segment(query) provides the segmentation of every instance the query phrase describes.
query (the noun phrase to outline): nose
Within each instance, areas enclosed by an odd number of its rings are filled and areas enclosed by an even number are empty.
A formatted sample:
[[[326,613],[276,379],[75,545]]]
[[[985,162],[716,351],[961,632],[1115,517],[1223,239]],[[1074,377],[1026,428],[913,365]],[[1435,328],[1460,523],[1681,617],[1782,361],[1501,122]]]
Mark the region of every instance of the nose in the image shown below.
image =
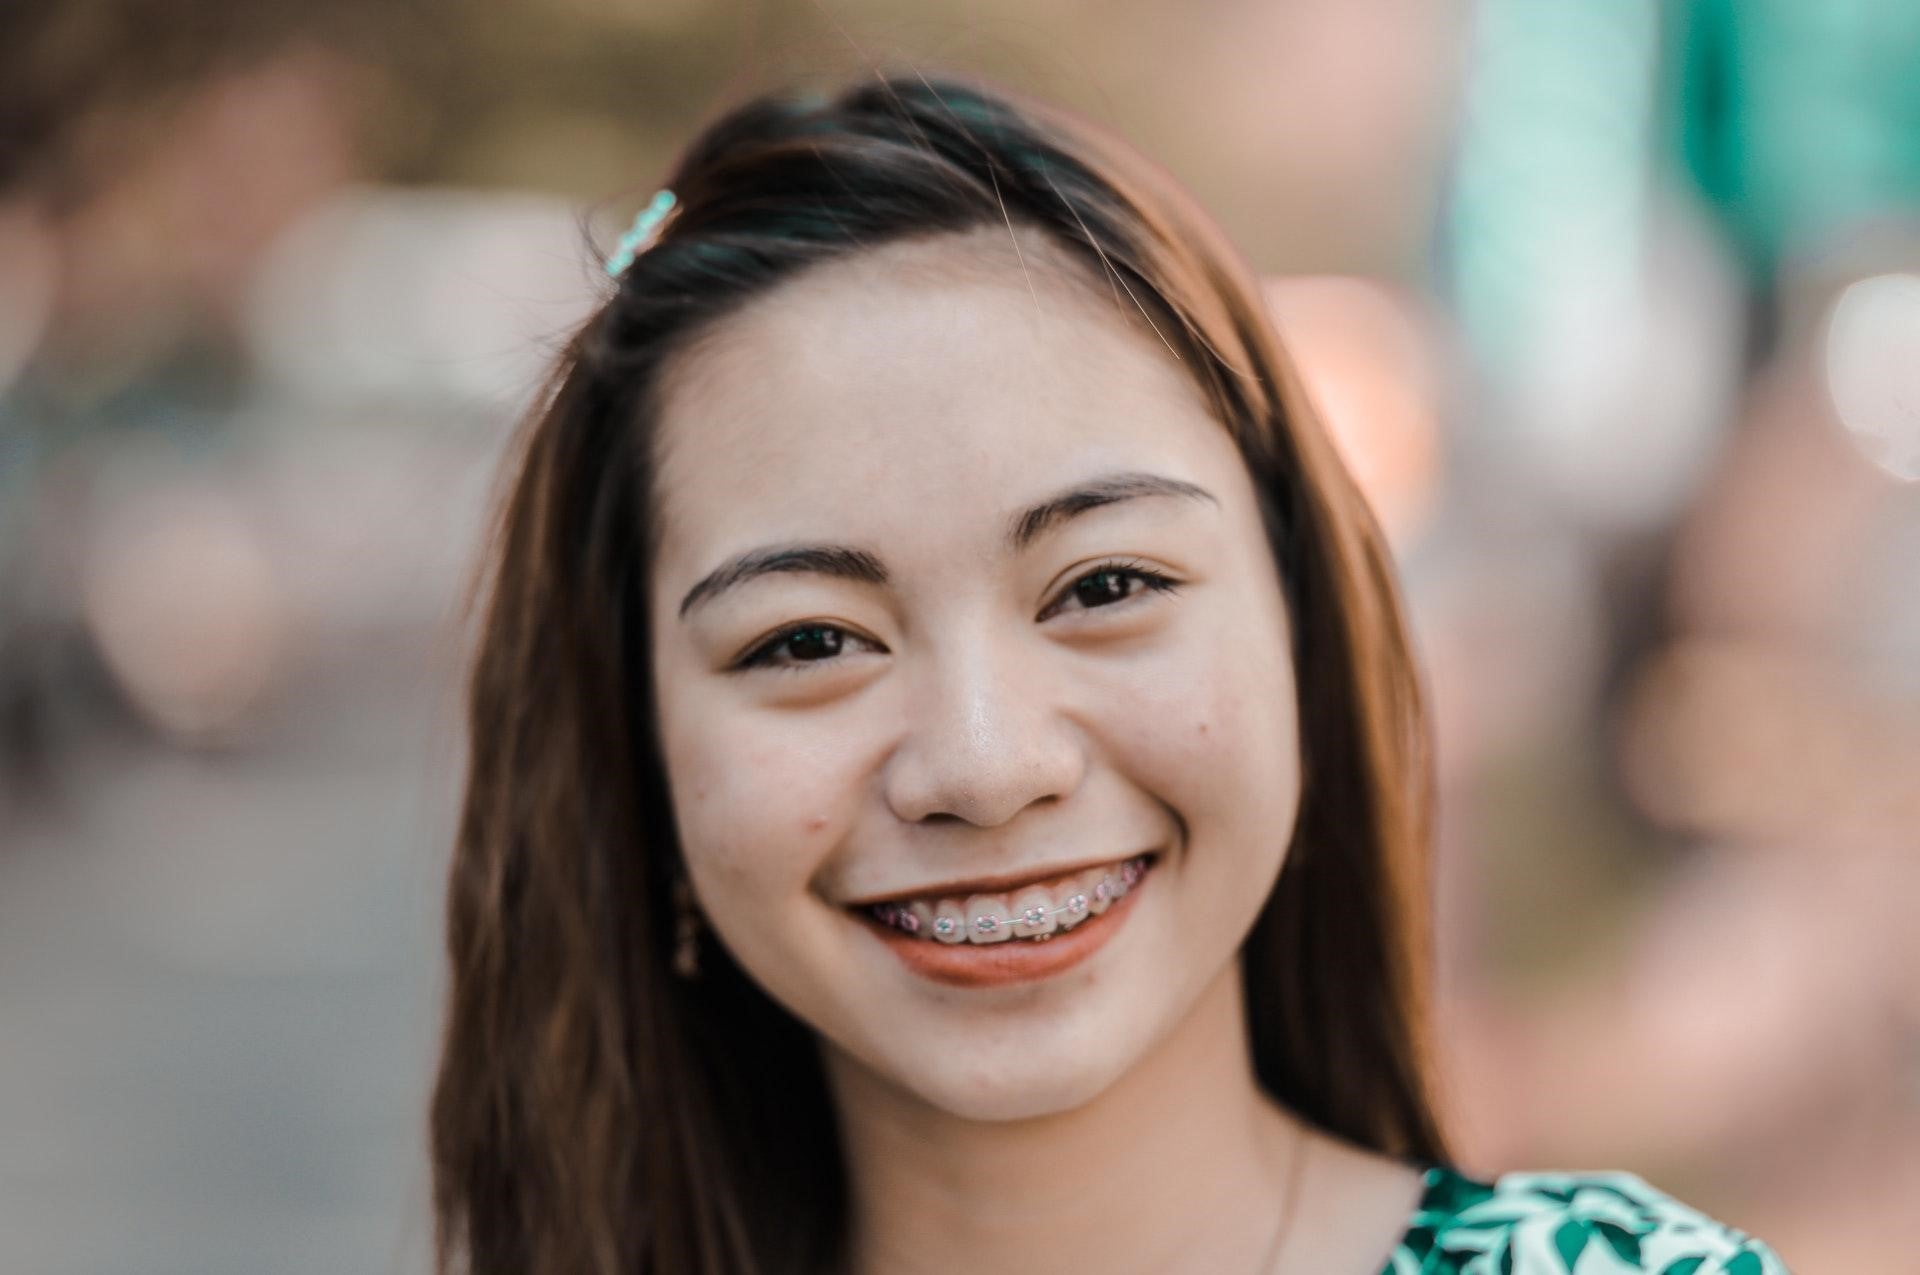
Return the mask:
[[[1035,802],[1066,797],[1081,783],[1086,763],[1082,741],[1071,720],[1060,713],[1060,688],[1054,671],[1011,644],[972,640],[930,653],[907,708],[908,728],[885,774],[888,800],[898,817],[911,823],[949,816],[982,827],[999,826]]]

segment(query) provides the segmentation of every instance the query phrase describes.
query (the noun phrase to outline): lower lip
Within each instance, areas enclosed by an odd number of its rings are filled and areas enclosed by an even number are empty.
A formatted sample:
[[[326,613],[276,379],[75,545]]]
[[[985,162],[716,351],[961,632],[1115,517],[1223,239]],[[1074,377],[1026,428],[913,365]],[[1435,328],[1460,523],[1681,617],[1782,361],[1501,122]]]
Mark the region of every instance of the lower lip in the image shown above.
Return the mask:
[[[1046,940],[1015,938],[992,944],[948,943],[911,936],[858,910],[854,915],[912,971],[932,981],[956,987],[976,988],[1012,985],[1053,977],[1083,962],[1112,938],[1131,913],[1132,905],[1153,874],[1158,861],[1150,859],[1147,868],[1123,897],[1069,931],[1056,931]]]

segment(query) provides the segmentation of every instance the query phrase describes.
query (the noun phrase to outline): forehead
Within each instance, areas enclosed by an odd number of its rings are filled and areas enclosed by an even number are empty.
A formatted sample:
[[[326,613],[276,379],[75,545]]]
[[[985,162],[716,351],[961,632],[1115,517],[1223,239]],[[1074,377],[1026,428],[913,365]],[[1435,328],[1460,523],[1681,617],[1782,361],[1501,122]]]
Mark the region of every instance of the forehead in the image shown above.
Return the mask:
[[[1001,514],[1026,498],[1103,470],[1144,467],[1200,482],[1238,457],[1193,380],[1129,301],[1034,234],[1015,243],[1003,229],[888,245],[813,269],[749,304],[672,361],[663,380],[656,452],[663,557],[704,557],[739,547],[736,540],[833,532],[883,539],[934,526],[997,536]]]

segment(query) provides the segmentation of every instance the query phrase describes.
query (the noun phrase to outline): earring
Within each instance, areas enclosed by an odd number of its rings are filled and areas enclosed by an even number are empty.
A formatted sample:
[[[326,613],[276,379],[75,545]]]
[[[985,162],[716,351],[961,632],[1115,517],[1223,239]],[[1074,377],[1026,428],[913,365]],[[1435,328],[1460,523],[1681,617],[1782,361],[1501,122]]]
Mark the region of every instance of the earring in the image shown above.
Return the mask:
[[[692,980],[699,978],[699,917],[696,910],[689,881],[683,873],[674,877],[672,888],[675,915],[676,943],[673,959],[673,967],[676,974],[683,979]]]

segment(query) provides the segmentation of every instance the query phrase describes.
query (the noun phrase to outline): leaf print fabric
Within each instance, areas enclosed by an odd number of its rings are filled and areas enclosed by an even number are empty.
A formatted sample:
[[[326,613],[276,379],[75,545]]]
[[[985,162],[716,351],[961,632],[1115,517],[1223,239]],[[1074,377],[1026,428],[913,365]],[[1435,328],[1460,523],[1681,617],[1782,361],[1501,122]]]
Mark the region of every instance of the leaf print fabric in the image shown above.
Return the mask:
[[[1762,1242],[1694,1210],[1627,1172],[1512,1172],[1490,1183],[1473,1179],[1445,1165],[1427,1169],[1424,1193],[1409,1226],[1379,1275],[1791,1275],[1778,1256]]]

